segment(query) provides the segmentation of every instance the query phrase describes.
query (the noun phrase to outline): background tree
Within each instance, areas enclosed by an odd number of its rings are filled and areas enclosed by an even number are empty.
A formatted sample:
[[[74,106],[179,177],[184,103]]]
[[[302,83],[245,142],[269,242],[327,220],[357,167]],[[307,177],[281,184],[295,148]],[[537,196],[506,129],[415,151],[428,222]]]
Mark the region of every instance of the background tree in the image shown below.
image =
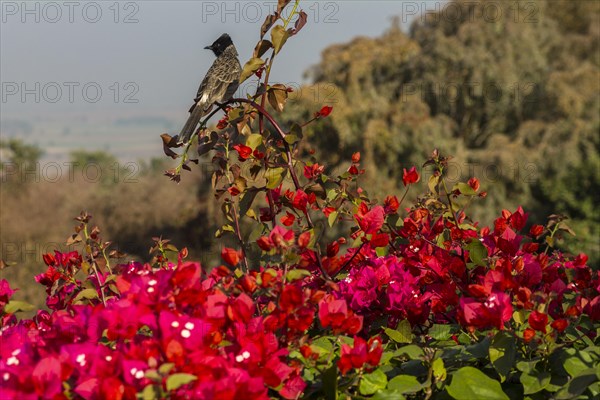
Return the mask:
[[[564,243],[573,252],[586,251],[594,261],[599,259],[599,238],[600,215],[595,206],[600,199],[600,50],[600,3],[587,1],[475,2],[455,0],[438,13],[430,13],[416,20],[408,34],[402,32],[397,21],[379,38],[357,38],[349,43],[332,46],[324,51],[322,61],[308,72],[315,83],[302,89],[286,115],[290,122],[315,110],[314,102],[335,103],[336,111],[331,119],[306,129],[308,141],[331,166],[361,148],[368,181],[378,194],[401,189],[402,168],[422,160],[434,147],[455,156],[455,180],[477,175],[493,196],[475,207],[473,215],[488,224],[501,207],[510,208],[522,204],[532,215],[532,221],[543,222],[552,211],[565,214],[578,235],[578,244]],[[341,151],[324,151],[334,147]]]

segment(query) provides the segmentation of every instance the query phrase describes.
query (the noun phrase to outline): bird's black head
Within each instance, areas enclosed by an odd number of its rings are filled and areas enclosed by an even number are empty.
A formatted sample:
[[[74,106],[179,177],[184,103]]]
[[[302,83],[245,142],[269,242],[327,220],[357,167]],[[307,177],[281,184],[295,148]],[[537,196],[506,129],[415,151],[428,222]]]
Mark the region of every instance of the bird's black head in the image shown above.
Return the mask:
[[[233,43],[230,37],[227,33],[222,34],[219,38],[211,45],[204,48],[207,49],[212,50],[217,57],[221,55],[228,46],[233,45]]]

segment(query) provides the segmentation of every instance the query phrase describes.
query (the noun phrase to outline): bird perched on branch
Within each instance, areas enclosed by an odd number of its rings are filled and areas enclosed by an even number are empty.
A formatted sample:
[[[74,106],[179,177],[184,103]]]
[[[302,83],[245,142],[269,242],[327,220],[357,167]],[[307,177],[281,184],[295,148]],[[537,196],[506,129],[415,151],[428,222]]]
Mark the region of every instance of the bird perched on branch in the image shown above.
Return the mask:
[[[190,115],[179,136],[179,142],[184,144],[188,143],[191,139],[201,118],[209,113],[212,107],[216,103],[223,103],[231,98],[239,86],[239,81],[242,70],[238,57],[237,51],[229,35],[225,32],[211,45],[204,48],[212,50],[217,57],[208,71],[199,88],[193,104],[189,111]]]

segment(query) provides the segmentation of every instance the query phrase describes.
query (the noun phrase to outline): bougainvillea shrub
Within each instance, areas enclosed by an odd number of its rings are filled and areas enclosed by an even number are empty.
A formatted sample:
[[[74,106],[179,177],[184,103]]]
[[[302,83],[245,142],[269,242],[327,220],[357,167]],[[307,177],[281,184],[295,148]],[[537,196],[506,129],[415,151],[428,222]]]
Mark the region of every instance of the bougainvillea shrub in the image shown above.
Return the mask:
[[[290,88],[268,82],[270,68],[285,42],[303,28],[307,18],[296,3],[285,19],[280,12],[290,1],[280,1],[276,13],[265,20],[253,58],[246,63],[242,80],[256,75],[260,83],[256,95],[232,100],[212,112],[225,111],[215,131],[207,129],[208,114],[197,132],[199,156],[209,154],[214,167],[213,186],[226,222],[215,234],[215,240],[223,240],[220,265],[210,269],[188,259],[187,249],[155,237],[148,263],[130,262],[103,239],[88,213],[82,213],[68,242],[81,250],[43,255],[47,270],[34,279],[46,288],[48,311],[39,309],[31,320],[17,317],[30,306],[13,298],[16,291],[0,279],[0,398],[43,399],[339,399],[362,398],[385,399],[546,399],[597,398],[600,394],[600,323],[600,281],[584,254],[568,255],[556,250],[556,237],[570,231],[562,216],[552,215],[544,226],[528,223],[525,209],[502,210],[492,227],[482,226],[468,217],[468,205],[487,197],[476,177],[451,185],[446,177],[449,158],[435,150],[422,167],[403,168],[404,192],[376,200],[368,195],[358,152],[353,155],[345,171],[334,173],[316,160],[318,153],[302,148],[302,127],[334,116],[335,109],[326,104],[307,120],[282,129],[274,115],[283,110]],[[178,155],[177,137],[162,135],[165,153],[180,163],[165,174],[179,182],[183,168],[194,172],[190,144]],[[424,193],[410,204],[404,202],[411,187]]]

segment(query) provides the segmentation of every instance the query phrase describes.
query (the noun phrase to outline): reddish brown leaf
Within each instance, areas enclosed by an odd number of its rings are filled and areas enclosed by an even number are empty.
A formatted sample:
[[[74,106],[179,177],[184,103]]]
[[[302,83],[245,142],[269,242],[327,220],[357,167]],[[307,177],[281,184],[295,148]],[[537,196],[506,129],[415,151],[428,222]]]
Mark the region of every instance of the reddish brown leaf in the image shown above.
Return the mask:
[[[260,38],[262,39],[264,36],[274,24],[277,20],[279,17],[279,11],[274,14],[268,15],[263,24],[261,27],[261,33]]]
[[[288,30],[290,36],[296,35],[306,24],[307,22],[307,14],[303,11],[301,10],[298,15],[294,28]]]
[[[278,14],[281,14],[282,10],[289,4],[291,0],[278,0],[278,4],[277,11]]]

